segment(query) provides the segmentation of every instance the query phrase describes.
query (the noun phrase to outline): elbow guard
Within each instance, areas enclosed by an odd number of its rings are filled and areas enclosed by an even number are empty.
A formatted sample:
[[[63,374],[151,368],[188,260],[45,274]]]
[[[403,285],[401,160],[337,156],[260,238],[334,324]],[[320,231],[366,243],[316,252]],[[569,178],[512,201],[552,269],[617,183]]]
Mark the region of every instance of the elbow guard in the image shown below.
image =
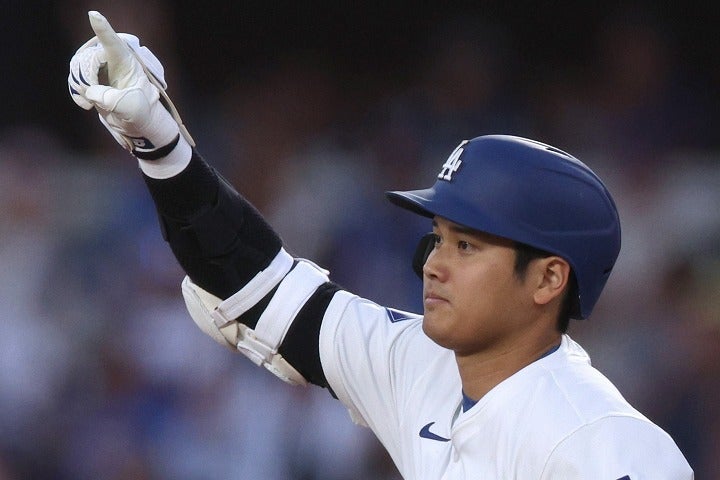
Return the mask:
[[[296,385],[307,385],[307,380],[278,353],[287,333],[301,309],[320,286],[328,282],[328,272],[306,260],[293,258],[282,248],[267,268],[259,272],[243,287],[224,301],[195,284],[188,276],[182,282],[182,291],[188,311],[200,329],[218,343],[243,354],[257,365],[262,365],[285,382]],[[257,323],[252,327],[241,323],[243,314],[256,307],[263,307]]]

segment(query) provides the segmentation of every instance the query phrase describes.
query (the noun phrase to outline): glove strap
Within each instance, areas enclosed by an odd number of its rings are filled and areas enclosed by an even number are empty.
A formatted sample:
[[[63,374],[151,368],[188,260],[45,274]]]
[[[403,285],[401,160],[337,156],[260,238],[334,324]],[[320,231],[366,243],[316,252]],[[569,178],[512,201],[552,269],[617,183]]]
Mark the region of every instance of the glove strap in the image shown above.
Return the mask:
[[[159,148],[154,148],[154,145],[145,138],[131,138],[133,144],[136,148],[132,149],[132,154],[137,158],[141,160],[152,161],[165,157],[177,146],[180,138],[180,133],[168,144]]]

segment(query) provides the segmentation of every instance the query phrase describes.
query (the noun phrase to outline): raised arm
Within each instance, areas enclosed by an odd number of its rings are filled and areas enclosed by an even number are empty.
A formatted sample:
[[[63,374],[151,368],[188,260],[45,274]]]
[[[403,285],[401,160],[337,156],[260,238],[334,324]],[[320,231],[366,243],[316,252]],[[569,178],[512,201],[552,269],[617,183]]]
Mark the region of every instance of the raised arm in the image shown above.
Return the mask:
[[[286,252],[279,237],[250,203],[202,159],[167,94],[163,68],[157,58],[132,35],[116,33],[105,18],[97,12],[89,12],[90,24],[96,36],[79,48],[71,60],[68,81],[71,97],[82,109],[96,109],[101,121],[118,143],[136,157],[158,212],[163,235],[187,274],[181,289],[189,312],[202,331],[219,343],[241,353],[290,384],[314,383],[326,387],[327,383],[320,364],[318,340],[323,314],[338,287],[330,282],[326,272],[307,260],[294,258]]]

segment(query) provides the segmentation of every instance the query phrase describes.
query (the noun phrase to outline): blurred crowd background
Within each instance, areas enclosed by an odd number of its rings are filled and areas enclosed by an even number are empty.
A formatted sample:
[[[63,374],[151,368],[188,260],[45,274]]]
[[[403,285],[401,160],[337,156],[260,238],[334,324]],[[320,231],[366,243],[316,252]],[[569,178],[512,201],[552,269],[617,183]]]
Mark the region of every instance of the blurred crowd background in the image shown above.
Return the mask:
[[[66,94],[67,63],[76,48],[92,36],[85,11],[100,9],[118,30],[136,33],[164,62],[170,93],[204,156],[268,217],[294,253],[317,260],[346,288],[387,305],[421,312],[421,285],[410,269],[410,255],[428,223],[391,206],[383,198],[384,190],[427,187],[459,140],[490,133],[511,133],[543,141],[575,154],[604,178],[619,206],[624,240],[618,264],[590,321],[571,323],[570,334],[588,350],[594,362],[638,408],[672,435],[701,479],[720,478],[720,180],[718,16],[710,2],[479,2],[445,5],[397,3],[387,5],[335,2],[45,1],[3,0],[0,34],[2,114],[0,121],[0,480],[33,479],[264,479],[291,480],[398,479],[396,471],[371,433],[352,424],[343,408],[323,389],[290,387],[199,333],[185,311],[179,287],[183,275],[160,236],[153,207],[133,159],[117,145],[91,112],[80,111]]]

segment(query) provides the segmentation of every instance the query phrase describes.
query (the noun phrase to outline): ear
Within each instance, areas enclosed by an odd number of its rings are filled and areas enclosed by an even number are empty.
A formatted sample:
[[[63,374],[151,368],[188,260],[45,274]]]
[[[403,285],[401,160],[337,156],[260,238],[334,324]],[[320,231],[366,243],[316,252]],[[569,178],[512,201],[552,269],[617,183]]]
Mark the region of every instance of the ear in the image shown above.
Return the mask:
[[[566,260],[556,256],[551,256],[537,260],[536,265],[535,264],[538,282],[533,297],[537,305],[545,305],[550,303],[557,298],[561,299],[569,281],[571,267]]]

